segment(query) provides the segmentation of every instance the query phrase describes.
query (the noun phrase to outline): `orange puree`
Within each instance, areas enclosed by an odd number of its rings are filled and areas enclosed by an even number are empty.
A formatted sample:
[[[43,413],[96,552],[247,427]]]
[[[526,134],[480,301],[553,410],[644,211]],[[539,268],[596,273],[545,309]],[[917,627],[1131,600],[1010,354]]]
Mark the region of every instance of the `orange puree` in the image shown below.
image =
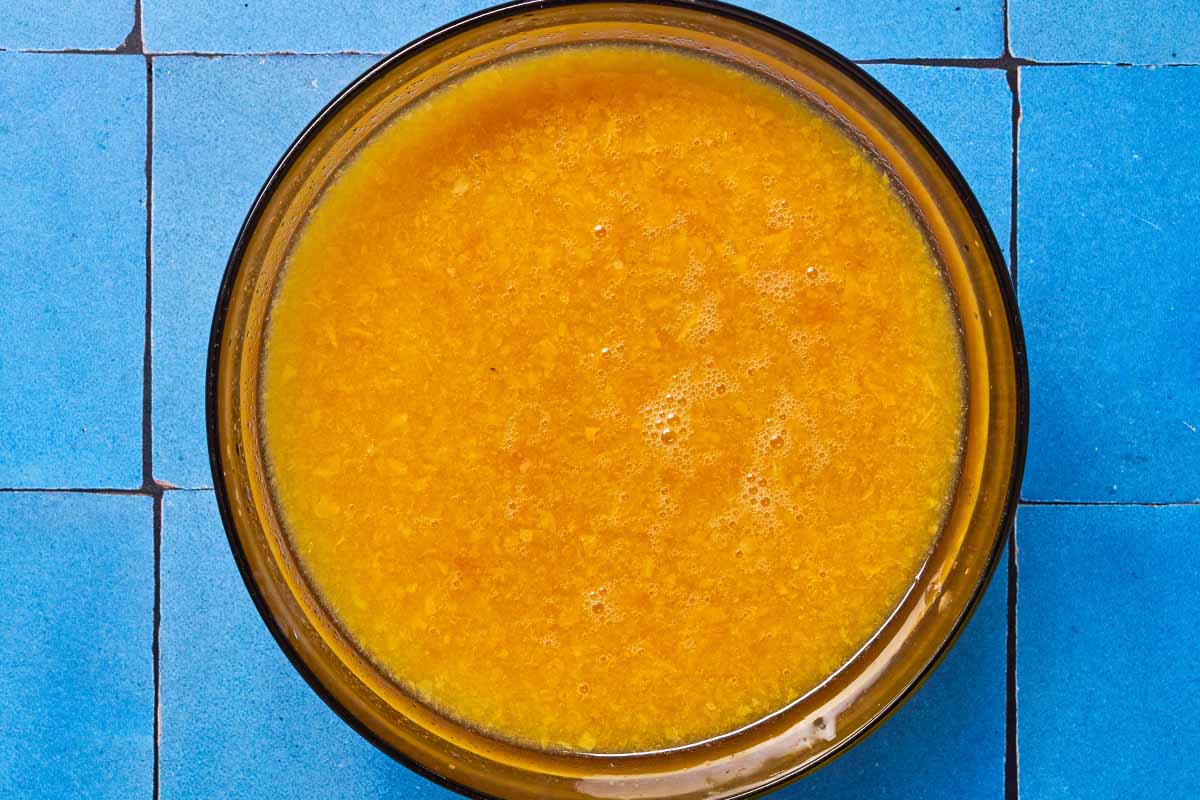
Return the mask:
[[[354,157],[320,200],[294,246],[271,310],[262,391],[265,438],[273,485],[297,556],[326,606],[366,655],[424,702],[479,729],[538,747],[624,753],[694,742],[752,722],[800,697],[837,669],[879,628],[912,581],[940,528],[957,475],[965,404],[960,338],[949,290],[913,212],[871,154],[796,95],[714,61],[646,48],[597,45],[551,51],[474,72],[397,118]]]

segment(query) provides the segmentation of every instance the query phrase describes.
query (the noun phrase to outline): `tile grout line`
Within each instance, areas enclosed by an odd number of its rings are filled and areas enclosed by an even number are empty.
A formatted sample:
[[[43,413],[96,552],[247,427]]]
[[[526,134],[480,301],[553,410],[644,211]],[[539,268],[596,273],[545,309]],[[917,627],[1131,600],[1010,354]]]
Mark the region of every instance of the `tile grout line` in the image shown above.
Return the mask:
[[[1007,552],[1008,563],[1006,653],[1005,768],[1005,800],[1019,800],[1019,761],[1018,738],[1017,687],[1017,627],[1018,597],[1017,520],[1015,515],[1010,524]]]
[[[143,13],[142,0],[133,0],[133,21],[131,31],[117,51],[141,56],[145,61],[146,115],[145,125],[146,147],[144,168],[146,207],[145,230],[145,320],[143,357],[142,428],[142,492],[153,499],[153,606],[151,651],[153,684],[153,715],[152,724],[153,744],[151,800],[160,800],[161,724],[161,566],[164,487],[155,480],[153,465],[153,209],[154,93],[153,56],[146,53],[143,31]]]
[[[1068,507],[1111,508],[1162,508],[1195,507],[1200,506],[1200,500],[1162,501],[1074,501],[1052,500],[1030,500],[1024,499],[1020,501],[1020,505],[1026,507]]]
[[[938,67],[947,67],[1006,71],[1015,67],[1056,68],[1054,67],[1100,67],[1156,69],[1161,68],[1195,67],[1200,66],[1200,62],[1139,63],[1112,61],[1046,61],[1013,56],[1009,53],[997,58],[935,58],[911,57],[852,59],[856,64],[865,65],[887,64]]]
[[[135,488],[105,487],[0,487],[0,494],[81,494],[127,496],[144,496],[151,497],[172,492],[189,492],[212,491],[213,487],[208,486],[190,487],[168,486],[157,482],[152,488],[139,487]]]
[[[1089,60],[1075,61],[1049,61],[1006,55],[999,57],[879,57],[849,59],[854,63],[861,65],[877,65],[886,64],[937,67],[945,67],[1007,71],[1015,66],[1044,68],[1090,66],[1124,68],[1200,68],[1200,62],[1138,62]],[[0,48],[0,53],[64,55],[139,55],[156,58],[184,57],[214,59],[226,58],[281,57],[319,58],[354,56],[366,56],[380,58],[390,55],[392,51],[337,50],[333,51],[297,51],[285,50],[263,51],[152,51],[136,50],[126,42],[116,48],[104,49],[63,48],[55,49],[14,49]]]
[[[1006,594],[1007,618],[1006,622],[1005,747],[1005,782],[1004,793],[1006,800],[1019,800],[1019,777],[1017,682],[1017,601],[1018,597],[1017,520],[1015,514],[1010,524],[1007,552],[1008,566]],[[1003,50],[1002,59],[1005,63],[1005,73],[1011,97],[1010,229],[1009,234],[1009,262],[1014,294],[1018,286],[1018,174],[1021,108],[1020,97],[1020,61],[1012,55],[1010,0],[1003,0]]]
[[[135,488],[103,487],[0,487],[0,494],[51,494],[55,493],[127,496],[149,496],[153,494],[141,487]]]
[[[152,800],[160,799],[161,704],[161,565],[164,494],[159,490],[153,496],[154,581],[153,626],[152,648],[153,664],[153,691],[154,697],[153,720],[153,761]]]

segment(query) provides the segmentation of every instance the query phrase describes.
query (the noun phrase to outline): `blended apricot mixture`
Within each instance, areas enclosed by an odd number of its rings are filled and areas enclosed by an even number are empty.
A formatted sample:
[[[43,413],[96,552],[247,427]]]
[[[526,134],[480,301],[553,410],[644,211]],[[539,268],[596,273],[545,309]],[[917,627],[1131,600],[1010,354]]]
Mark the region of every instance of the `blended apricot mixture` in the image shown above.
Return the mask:
[[[596,45],[545,52],[475,72],[395,119],[353,158],[323,195],[294,246],[270,314],[262,394],[266,446],[274,490],[296,553],[325,604],[366,655],[408,690],[441,712],[499,736],[544,748],[625,753],[698,741],[752,722],[798,698],[835,671],[879,628],[913,580],[942,524],[957,475],[965,404],[960,339],[953,305],[930,246],[911,211],[873,156],[795,94],[714,61],[647,48]]]

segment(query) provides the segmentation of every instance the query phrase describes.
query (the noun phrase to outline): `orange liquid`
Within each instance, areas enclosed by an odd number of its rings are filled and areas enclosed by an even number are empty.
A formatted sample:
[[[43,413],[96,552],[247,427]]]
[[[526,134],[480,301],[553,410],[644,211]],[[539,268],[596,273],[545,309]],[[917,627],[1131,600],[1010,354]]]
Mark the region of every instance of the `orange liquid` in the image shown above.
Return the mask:
[[[697,741],[750,723],[800,697],[842,665],[879,628],[913,580],[942,523],[957,474],[965,404],[960,339],[953,306],[927,239],[885,173],[841,128],[786,91],[714,62],[652,49],[611,46],[558,50],[478,71],[408,111],[364,147],[323,196],[294,247],[271,311],[262,392],[267,449],[274,486],[294,548],[323,601],[367,655],[415,695],[447,714],[497,735],[546,748],[627,753]]]

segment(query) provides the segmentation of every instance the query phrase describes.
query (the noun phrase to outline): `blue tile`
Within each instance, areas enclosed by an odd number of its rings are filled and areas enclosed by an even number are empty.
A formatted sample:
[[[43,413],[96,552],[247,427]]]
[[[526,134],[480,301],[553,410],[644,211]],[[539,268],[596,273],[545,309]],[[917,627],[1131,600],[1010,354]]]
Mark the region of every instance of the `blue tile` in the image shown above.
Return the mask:
[[[290,142],[331,96],[375,61],[371,57],[301,57],[163,58],[155,60],[154,247],[154,410],[154,460],[156,477],[179,486],[211,486],[204,421],[204,372],[209,329],[217,289],[232,243],[258,189]]]
[[[152,648],[154,584],[153,513],[149,497],[50,493],[0,493],[0,798],[79,798],[124,800],[152,795],[154,697]]]
[[[162,540],[161,699],[161,796],[163,800],[201,798],[285,800],[328,798],[333,786],[340,798],[433,798],[447,800],[455,796],[400,766],[368,744],[323,704],[282,654],[258,616],[233,562],[211,492],[169,492],[165,499]]]
[[[261,0],[249,4],[240,0],[207,0],[204,13],[197,13],[194,0],[143,0],[144,34],[148,48],[156,52],[214,52],[237,53],[286,52],[326,53],[347,51],[384,53],[394,50],[426,32],[466,14],[496,4],[487,0],[418,0],[400,5],[391,0],[322,0],[299,4],[288,0]]]
[[[141,484],[141,407],[145,282],[145,67],[142,58],[119,56],[42,55],[0,53],[0,240],[6,243],[0,275],[4,312],[0,314],[0,487],[133,487]]]
[[[872,65],[866,69],[909,107],[942,145],[962,173],[982,206],[1005,256],[1009,255],[1011,212],[1012,95],[1004,71],[986,69],[883,65]]]
[[[1200,727],[1200,675],[1195,662],[1200,649],[1200,507],[1043,506],[1022,508],[1019,517],[1019,571],[1017,652],[1019,777],[1022,800],[1057,800],[1136,797],[1142,800],[1173,800],[1200,795]]]
[[[0,7],[0,48],[11,49],[114,49],[121,45],[134,26],[134,0],[6,0]]]
[[[1047,61],[1084,61],[1156,64],[1200,61],[1200,5],[1192,0],[1058,0],[1010,0],[1010,26],[1012,49],[1017,56]]]
[[[1200,498],[1200,364],[1195,344],[1200,338],[1200,293],[1195,256],[1200,230],[1200,116],[1180,111],[1200,106],[1200,68],[1071,67],[1023,69],[1019,183],[1019,287],[1031,372],[1031,441],[1023,494],[1031,499],[1165,501]]]
[[[820,40],[849,57],[858,59],[932,57],[959,58],[1000,56],[1003,49],[1003,0],[822,0],[798,3],[794,0],[742,0],[741,5],[771,16]]]
[[[267,0],[247,4],[238,0],[209,0],[204,14],[197,14],[191,0],[144,0],[144,29],[148,46],[155,51],[250,52],[312,52],[353,51],[389,52],[425,32],[492,3],[485,0],[427,0],[406,4],[403,13],[389,0],[354,3],[347,0],[323,0],[319,3],[299,4],[285,0]],[[849,3],[832,0],[798,3],[789,0],[754,0],[743,4],[799,28],[853,57],[985,57],[1001,55],[1003,43],[1003,8],[1001,0],[925,0],[916,4],[902,0],[855,0]]]
[[[1007,567],[1002,562],[966,630],[934,674],[901,709],[869,737],[835,762],[779,793],[779,798],[834,800],[940,800],[953,797],[968,800],[1002,800],[1005,791],[1006,705]]]

